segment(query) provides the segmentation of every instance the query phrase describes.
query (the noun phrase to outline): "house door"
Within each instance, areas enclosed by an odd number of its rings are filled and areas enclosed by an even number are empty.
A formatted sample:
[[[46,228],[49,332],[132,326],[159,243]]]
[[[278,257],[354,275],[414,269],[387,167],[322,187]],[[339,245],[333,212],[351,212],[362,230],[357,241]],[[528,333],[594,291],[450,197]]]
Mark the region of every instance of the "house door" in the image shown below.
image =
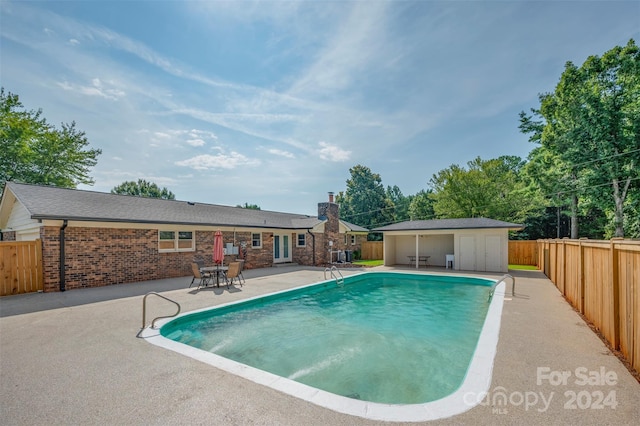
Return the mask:
[[[502,269],[502,261],[501,240],[501,236],[487,236],[485,242],[486,271],[496,272],[500,272]]]
[[[291,239],[290,235],[282,234],[274,234],[274,254],[274,263],[291,262]]]

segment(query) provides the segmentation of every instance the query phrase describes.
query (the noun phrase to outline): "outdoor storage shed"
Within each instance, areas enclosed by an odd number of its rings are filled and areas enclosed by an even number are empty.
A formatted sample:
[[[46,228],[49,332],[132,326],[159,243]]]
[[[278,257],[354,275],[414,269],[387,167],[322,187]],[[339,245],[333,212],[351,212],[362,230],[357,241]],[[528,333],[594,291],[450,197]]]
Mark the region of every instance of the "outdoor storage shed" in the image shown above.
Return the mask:
[[[466,218],[462,219],[445,219],[402,222],[374,229],[373,232],[382,232],[384,237],[384,266],[408,264],[417,268],[422,265],[450,267],[456,270],[496,272],[508,272],[508,231],[521,229],[523,225],[484,218]]]

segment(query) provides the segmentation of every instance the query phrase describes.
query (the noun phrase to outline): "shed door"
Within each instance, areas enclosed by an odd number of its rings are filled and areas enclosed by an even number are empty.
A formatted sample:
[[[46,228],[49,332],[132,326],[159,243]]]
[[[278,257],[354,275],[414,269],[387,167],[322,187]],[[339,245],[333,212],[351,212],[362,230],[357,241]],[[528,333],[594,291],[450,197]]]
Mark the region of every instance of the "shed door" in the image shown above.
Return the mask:
[[[502,259],[501,240],[501,236],[487,236],[485,242],[485,251],[486,271],[496,272],[500,272],[502,269]]]
[[[458,269],[472,271],[476,269],[475,260],[475,236],[460,236],[460,264]]]

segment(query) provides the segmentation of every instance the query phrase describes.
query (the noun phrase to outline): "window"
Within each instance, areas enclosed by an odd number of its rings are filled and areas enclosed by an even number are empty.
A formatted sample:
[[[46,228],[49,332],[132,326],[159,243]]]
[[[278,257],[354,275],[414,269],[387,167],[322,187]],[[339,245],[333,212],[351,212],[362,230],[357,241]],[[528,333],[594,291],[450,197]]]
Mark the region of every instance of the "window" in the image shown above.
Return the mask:
[[[159,250],[174,250],[175,232],[171,231],[159,231]]]
[[[189,231],[181,231],[179,232],[178,233],[178,250],[188,250],[193,249],[193,233]]]
[[[356,243],[356,235],[352,235],[350,236],[351,238],[351,245],[355,245]]]
[[[262,247],[261,238],[261,233],[252,233],[252,247],[255,248],[260,248]]]
[[[193,232],[191,231],[159,231],[159,251],[167,252],[170,251],[195,251]]]
[[[306,234],[300,233],[298,234],[297,235],[297,246],[300,247],[305,247],[306,245]]]

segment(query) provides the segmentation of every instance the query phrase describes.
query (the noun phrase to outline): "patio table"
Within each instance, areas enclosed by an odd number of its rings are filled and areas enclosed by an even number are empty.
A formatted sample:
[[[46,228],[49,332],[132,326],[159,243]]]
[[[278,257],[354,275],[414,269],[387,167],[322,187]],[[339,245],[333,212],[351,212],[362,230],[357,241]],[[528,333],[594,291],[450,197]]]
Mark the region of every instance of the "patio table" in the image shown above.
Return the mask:
[[[226,272],[229,268],[226,266],[212,266],[210,267],[204,267],[200,269],[201,272],[212,273],[210,274],[215,274],[217,287],[219,287],[219,281],[221,274],[224,278]]]
[[[418,261],[420,262],[424,262],[426,268],[429,264],[428,263],[428,259],[432,256],[418,256]],[[410,263],[410,265],[415,265],[416,256],[410,256],[412,255],[408,256]]]

